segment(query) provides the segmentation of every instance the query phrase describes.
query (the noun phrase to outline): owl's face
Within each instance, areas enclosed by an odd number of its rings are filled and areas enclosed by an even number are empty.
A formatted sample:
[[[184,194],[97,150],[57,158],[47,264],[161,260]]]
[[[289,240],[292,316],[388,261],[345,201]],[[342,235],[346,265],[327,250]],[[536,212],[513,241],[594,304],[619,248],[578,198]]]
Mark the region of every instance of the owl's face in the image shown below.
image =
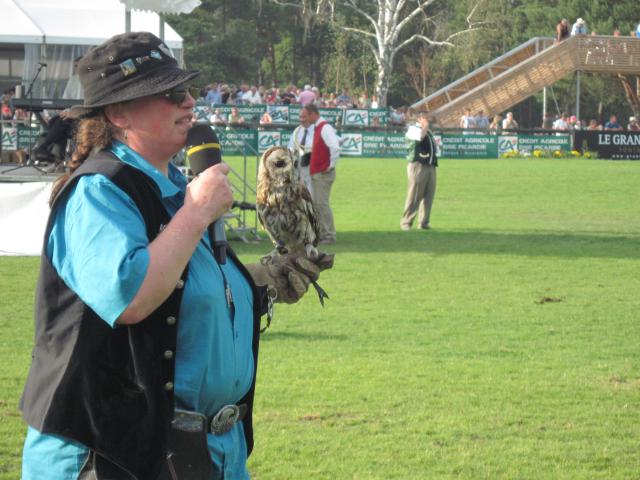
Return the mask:
[[[271,179],[283,181],[290,180],[294,178],[297,166],[297,162],[290,151],[286,148],[280,147],[275,147],[265,152],[262,158],[260,169],[263,169]]]

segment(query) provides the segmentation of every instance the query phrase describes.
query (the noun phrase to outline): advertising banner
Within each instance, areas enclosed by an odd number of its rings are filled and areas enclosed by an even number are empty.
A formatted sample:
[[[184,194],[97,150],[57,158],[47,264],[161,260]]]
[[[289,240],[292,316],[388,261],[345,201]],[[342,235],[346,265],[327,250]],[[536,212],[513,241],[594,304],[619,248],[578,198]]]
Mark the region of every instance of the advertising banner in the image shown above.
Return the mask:
[[[2,138],[1,145],[1,150],[17,150],[18,146],[18,127],[5,126],[3,123],[1,133]]]
[[[576,131],[574,138],[574,148],[577,150],[585,150],[597,151],[600,158],[615,159],[640,159],[640,132],[595,131]]]
[[[555,135],[517,135],[518,139],[517,147],[516,149],[521,152],[526,152],[530,153],[534,150],[543,150],[554,151],[558,150],[569,151],[572,149],[571,135],[567,134],[559,134]]]
[[[271,116],[273,124],[283,124],[285,125],[290,123],[289,114],[289,107],[285,105],[269,105],[267,110]]]
[[[498,158],[498,141],[497,136],[491,135],[464,135],[442,134],[441,156],[447,158]]]
[[[25,125],[19,125],[17,128],[17,148],[27,150],[31,147],[29,146],[34,146],[38,140],[41,131],[39,127],[29,127]]]
[[[254,155],[258,154],[258,130],[230,130],[216,129],[220,140],[223,155]],[[265,138],[265,142],[269,143],[269,140]],[[274,134],[278,132],[270,132]]]

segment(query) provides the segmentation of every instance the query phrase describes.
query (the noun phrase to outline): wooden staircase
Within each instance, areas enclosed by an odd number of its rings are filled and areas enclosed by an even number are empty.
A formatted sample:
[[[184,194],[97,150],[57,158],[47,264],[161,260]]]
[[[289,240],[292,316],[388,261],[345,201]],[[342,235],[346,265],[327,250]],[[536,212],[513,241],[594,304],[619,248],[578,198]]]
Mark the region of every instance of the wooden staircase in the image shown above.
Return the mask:
[[[413,105],[412,109],[429,111],[436,120],[439,127],[458,127],[460,118],[467,107],[474,113],[482,109],[489,118],[500,113],[577,70],[581,71],[612,74],[627,74],[640,75],[640,38],[605,36],[575,36],[555,45],[553,38],[536,37],[441,89]]]

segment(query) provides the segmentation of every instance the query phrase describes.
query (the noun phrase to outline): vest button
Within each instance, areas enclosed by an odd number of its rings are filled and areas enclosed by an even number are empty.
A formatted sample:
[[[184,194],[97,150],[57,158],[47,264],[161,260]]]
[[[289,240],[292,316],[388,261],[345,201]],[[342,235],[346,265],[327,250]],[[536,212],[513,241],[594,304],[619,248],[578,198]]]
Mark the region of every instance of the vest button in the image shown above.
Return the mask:
[[[184,286],[184,281],[181,279],[179,279],[176,285],[177,290],[178,289],[182,289]]]
[[[176,319],[174,316],[168,316],[166,320],[167,325],[171,326],[175,325],[177,320]]]
[[[171,382],[167,382],[166,384],[165,382],[164,388],[166,391],[170,391],[173,390],[174,384]]]
[[[166,350],[163,355],[165,359],[169,360],[173,358],[173,352],[170,350]]]

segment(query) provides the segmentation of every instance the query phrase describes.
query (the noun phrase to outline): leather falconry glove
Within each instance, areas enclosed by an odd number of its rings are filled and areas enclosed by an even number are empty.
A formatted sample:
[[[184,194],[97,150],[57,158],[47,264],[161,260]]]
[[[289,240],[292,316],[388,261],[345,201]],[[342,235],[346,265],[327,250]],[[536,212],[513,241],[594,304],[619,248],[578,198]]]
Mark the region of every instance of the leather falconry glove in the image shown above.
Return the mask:
[[[290,254],[265,256],[257,263],[245,265],[257,285],[267,285],[268,293],[274,302],[291,304],[297,302],[307,291],[310,284],[316,282],[321,271],[332,268],[334,260],[334,254],[319,253],[318,257],[311,259],[302,254]]]

